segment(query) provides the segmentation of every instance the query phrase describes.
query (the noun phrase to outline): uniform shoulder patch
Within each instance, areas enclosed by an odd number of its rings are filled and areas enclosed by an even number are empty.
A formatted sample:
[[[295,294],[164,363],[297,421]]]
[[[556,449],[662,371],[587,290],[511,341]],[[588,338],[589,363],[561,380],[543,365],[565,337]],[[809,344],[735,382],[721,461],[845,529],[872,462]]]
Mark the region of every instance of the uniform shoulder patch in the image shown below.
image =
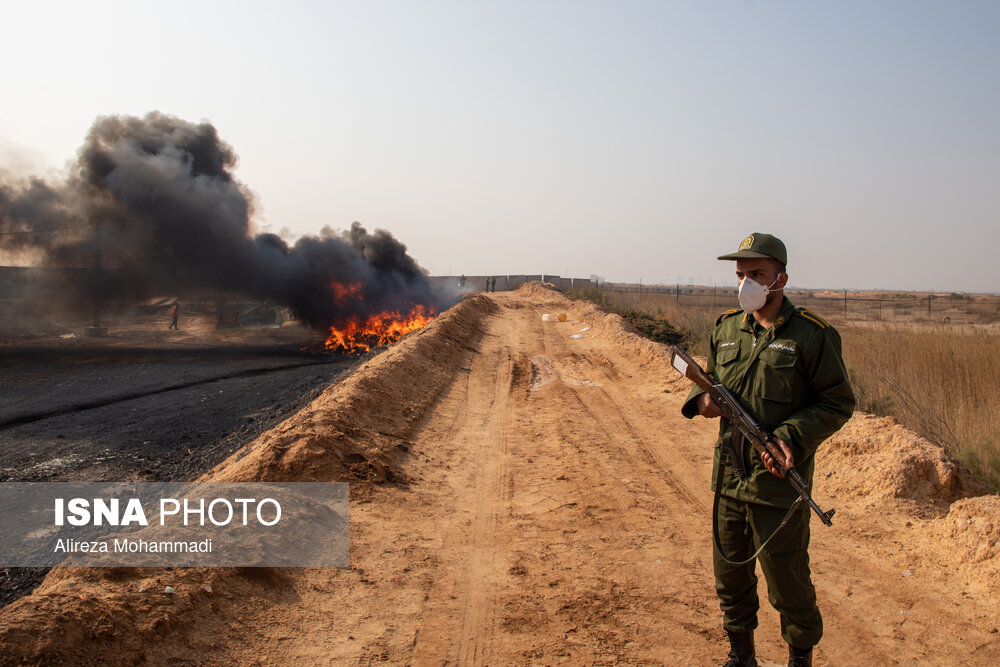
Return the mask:
[[[718,317],[716,321],[716,325],[719,325],[724,320],[738,313],[743,313],[742,309],[736,308],[724,312]]]
[[[815,325],[822,329],[829,328],[831,325],[819,316],[804,308],[799,308],[797,312],[805,319]]]

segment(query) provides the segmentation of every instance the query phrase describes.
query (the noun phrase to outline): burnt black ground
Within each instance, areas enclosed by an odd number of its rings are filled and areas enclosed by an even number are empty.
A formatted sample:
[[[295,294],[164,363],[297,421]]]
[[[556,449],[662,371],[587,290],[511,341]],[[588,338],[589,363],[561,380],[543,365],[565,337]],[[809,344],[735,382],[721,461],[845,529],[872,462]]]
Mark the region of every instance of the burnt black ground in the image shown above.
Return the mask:
[[[351,371],[362,359],[318,353],[313,332],[293,331],[249,332],[243,341],[237,332],[221,336],[158,341],[138,335],[96,340],[0,340],[0,481],[183,481],[197,477],[264,432],[301,409],[327,386]],[[9,568],[0,579],[0,607],[32,591],[48,571],[42,568]]]
[[[357,361],[353,358],[323,358],[286,346],[235,348],[208,348],[189,351],[116,348],[110,357],[104,351],[84,350],[69,359],[34,348],[28,351],[3,349],[3,378],[0,382],[0,481],[180,481],[194,478],[284,418],[294,413]]]

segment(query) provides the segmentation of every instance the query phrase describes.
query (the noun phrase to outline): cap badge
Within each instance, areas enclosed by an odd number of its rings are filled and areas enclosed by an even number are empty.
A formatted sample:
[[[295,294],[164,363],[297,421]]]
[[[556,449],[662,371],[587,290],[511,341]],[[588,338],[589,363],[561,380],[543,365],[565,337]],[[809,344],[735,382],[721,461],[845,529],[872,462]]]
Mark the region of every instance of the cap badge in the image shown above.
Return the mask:
[[[744,250],[749,249],[753,246],[754,240],[754,236],[750,235],[742,241],[739,247],[739,250]]]

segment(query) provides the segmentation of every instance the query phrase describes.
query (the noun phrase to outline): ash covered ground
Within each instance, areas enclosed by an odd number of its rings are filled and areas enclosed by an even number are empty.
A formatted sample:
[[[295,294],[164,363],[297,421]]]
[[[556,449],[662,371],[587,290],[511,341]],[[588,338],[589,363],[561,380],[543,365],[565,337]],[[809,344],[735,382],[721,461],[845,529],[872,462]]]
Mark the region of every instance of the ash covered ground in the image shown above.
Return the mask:
[[[177,331],[168,330],[170,313],[111,316],[101,320],[109,329],[107,338],[84,337],[87,320],[56,321],[8,312],[0,336],[0,481],[181,481],[193,479],[297,411],[358,364],[361,358],[324,353],[320,333],[297,324],[216,331],[216,318],[209,305],[183,304]],[[45,574],[44,568],[9,568],[0,577],[0,607],[30,593]]]

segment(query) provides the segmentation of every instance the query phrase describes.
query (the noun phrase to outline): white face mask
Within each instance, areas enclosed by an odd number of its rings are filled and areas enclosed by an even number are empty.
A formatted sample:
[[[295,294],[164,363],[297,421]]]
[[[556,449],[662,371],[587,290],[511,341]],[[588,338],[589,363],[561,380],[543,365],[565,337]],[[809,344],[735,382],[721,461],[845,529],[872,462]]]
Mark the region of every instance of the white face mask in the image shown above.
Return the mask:
[[[745,277],[742,281],[739,288],[739,303],[742,309],[748,314],[752,314],[764,306],[766,302],[768,293],[775,290],[769,289],[777,282],[778,278],[769,286],[766,287],[749,278]]]

